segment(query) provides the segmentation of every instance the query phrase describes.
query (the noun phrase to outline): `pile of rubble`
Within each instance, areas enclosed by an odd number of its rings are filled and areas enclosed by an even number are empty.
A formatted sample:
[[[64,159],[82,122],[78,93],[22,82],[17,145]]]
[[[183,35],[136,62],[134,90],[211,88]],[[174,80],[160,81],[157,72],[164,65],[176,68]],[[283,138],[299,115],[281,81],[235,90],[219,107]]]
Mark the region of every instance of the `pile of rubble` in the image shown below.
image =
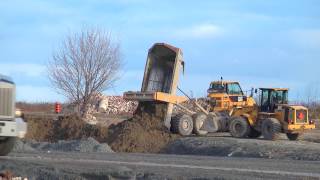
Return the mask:
[[[102,96],[102,98],[101,102],[108,102],[108,105],[106,109],[105,110],[101,108],[100,109],[101,110],[108,114],[133,114],[136,109],[138,105],[138,102],[134,101],[132,101],[124,100],[122,96]],[[100,106],[101,107],[101,103]]]
[[[97,94],[94,101],[89,108],[88,113],[91,114],[97,113],[97,112],[109,114],[133,114],[133,113],[136,109],[138,105],[138,102],[125,100],[122,96],[108,96],[101,94]]]
[[[197,112],[201,112],[201,110],[197,108],[194,104],[195,101],[205,109],[207,109],[207,104],[208,106],[207,100],[204,98],[193,99],[195,98],[191,99],[180,104],[181,105],[185,107],[190,110]],[[173,111],[174,114],[178,114],[181,110],[181,108],[177,106],[174,106]]]
[[[138,105],[138,102],[125,100],[122,96],[109,96],[98,93],[92,98],[92,102],[91,103],[87,108],[88,108],[87,113],[85,116],[85,120],[90,124],[95,124],[97,123],[97,119],[96,114],[98,113],[102,113],[108,115],[132,115],[135,111]],[[69,105],[63,108],[64,114],[68,114],[79,111],[79,107],[77,105],[73,104],[69,104]]]

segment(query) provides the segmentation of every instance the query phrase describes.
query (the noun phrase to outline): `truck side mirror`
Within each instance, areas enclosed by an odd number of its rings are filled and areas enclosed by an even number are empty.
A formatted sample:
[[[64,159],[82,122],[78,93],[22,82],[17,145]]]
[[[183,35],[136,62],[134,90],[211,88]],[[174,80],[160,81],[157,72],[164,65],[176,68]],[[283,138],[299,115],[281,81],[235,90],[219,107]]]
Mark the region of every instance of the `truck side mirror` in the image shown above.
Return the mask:
[[[258,92],[258,89],[255,89],[255,94],[259,93]]]

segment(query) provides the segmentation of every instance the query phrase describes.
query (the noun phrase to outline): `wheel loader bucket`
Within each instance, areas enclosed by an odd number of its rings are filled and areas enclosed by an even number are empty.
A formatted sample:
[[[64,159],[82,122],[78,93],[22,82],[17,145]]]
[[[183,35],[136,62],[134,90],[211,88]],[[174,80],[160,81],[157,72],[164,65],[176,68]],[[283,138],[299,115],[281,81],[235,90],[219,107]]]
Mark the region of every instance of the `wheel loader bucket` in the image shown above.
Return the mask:
[[[149,50],[145,67],[144,75],[142,84],[141,91],[136,92],[130,91],[124,93],[124,98],[128,100],[144,101],[160,101],[166,104],[166,115],[167,116],[163,117],[165,126],[170,129],[170,125],[173,107],[173,102],[181,102],[181,98],[179,98],[176,94],[180,71],[184,65],[182,52],[179,48],[163,43],[155,43]],[[159,94],[163,97],[169,97],[167,98],[160,98]]]

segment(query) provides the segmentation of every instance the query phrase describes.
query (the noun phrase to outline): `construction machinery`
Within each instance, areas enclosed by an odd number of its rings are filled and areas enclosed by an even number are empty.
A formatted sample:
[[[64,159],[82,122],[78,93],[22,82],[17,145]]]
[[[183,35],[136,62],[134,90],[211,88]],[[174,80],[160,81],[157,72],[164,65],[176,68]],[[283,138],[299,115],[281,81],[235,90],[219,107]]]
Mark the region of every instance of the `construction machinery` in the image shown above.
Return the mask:
[[[315,129],[315,125],[313,121],[308,119],[308,108],[298,105],[288,105],[288,89],[284,88],[259,88],[259,103],[254,106],[248,106],[241,108],[234,108],[232,116],[230,120],[229,130],[232,136],[240,138],[250,137],[251,138],[256,138],[262,135],[265,139],[270,140],[274,140],[278,139],[281,133],[286,133],[288,139],[293,140],[297,140],[300,134],[306,130]]]
[[[249,96],[245,95],[239,83],[240,82],[232,81],[225,81],[223,81],[222,77],[220,81],[215,81],[211,82],[208,91],[207,89],[208,95],[207,94],[208,99],[209,111],[212,112],[223,112],[225,111],[229,113],[234,109],[232,108],[250,107],[255,105],[256,103],[254,99],[253,98],[253,90],[251,91],[251,95]]]
[[[0,156],[3,156],[8,154],[12,149],[14,145],[16,137],[20,134],[19,133],[16,120],[15,103],[15,85],[11,78],[7,77],[3,75],[0,75]]]
[[[195,100],[191,100],[188,95],[178,88],[178,82],[181,68],[184,70],[183,55],[181,49],[164,43],[155,43],[149,50],[146,63],[141,91],[129,91],[124,93],[124,99],[138,101],[140,110],[160,104],[164,113],[160,113],[166,127],[174,133],[185,135],[189,135],[193,133],[197,135],[204,135],[210,132],[226,131],[230,130],[232,135],[236,137],[258,137],[262,134],[267,139],[275,139],[280,132],[285,132],[290,139],[296,139],[302,130],[310,129],[314,128],[314,124],[308,120],[308,111],[306,107],[288,105],[287,99],[288,93],[288,89],[264,88],[260,89],[261,93],[261,98],[260,105],[256,104],[253,95],[253,88],[250,96],[245,95],[241,88],[239,83],[234,81],[213,81],[210,85],[205,105],[201,105]],[[193,103],[193,108],[188,108],[182,104],[188,100]],[[172,114],[174,105],[178,107],[180,111],[176,114]],[[179,89],[185,96],[177,96],[176,93]]]
[[[210,132],[224,131],[228,130],[228,117],[214,112],[210,112],[210,108],[206,109],[195,101],[193,101],[195,108],[199,109],[200,113],[195,111],[182,105],[182,103],[190,99],[184,92],[185,96],[177,96],[176,94],[178,87],[178,82],[181,69],[184,69],[183,55],[181,49],[164,43],[156,43],[149,49],[141,91],[129,91],[124,93],[124,99],[137,101],[145,106],[153,106],[154,102],[161,103],[165,106],[164,121],[164,125],[173,132],[183,135],[190,135],[192,132],[198,135],[204,135]],[[180,113],[173,115],[172,111],[175,104],[181,111]],[[220,94],[221,98],[225,95],[232,99],[234,94],[222,93]],[[232,85],[231,83],[225,83],[227,89],[230,89]],[[214,91],[214,88],[210,89]],[[232,104],[227,105],[231,106]]]
[[[183,96],[177,96],[176,93],[180,70],[184,67],[183,55],[181,49],[175,47],[168,44],[162,43],[155,43],[149,50],[145,67],[144,76],[142,84],[141,91],[131,91],[123,93],[124,99],[137,101],[142,102],[162,102],[165,106],[164,124],[169,130],[171,127],[171,122],[173,106],[174,104],[178,104],[187,100],[187,98]]]

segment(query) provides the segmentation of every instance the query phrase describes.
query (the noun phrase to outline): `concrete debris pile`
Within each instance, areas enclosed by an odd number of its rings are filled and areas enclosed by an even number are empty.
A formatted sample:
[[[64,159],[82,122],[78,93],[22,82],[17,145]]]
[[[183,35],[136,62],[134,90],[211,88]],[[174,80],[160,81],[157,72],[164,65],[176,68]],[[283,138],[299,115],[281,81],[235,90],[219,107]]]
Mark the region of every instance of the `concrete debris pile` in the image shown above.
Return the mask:
[[[89,108],[88,113],[88,114],[92,114],[100,112],[102,113],[118,115],[119,114],[133,114],[133,113],[136,109],[138,105],[138,102],[125,100],[122,96],[108,96],[101,94],[97,94],[94,101]]]
[[[109,115],[132,115],[135,111],[138,105],[138,102],[125,100],[122,96],[107,96],[100,93],[99,93],[94,96],[91,104],[87,107],[88,109],[84,119],[87,123],[91,124],[95,124],[98,122],[97,119],[96,114],[99,113],[103,113]],[[78,106],[73,104],[70,104],[64,108],[64,113],[69,113],[78,112]]]
[[[124,100],[122,96],[104,96],[104,99],[107,99],[108,103],[108,107],[106,108],[105,113],[110,114],[133,114],[136,109],[138,105],[138,102],[134,101],[130,101]],[[102,100],[101,102],[103,102]]]
[[[194,104],[195,101],[204,108],[206,109],[207,107],[207,100],[204,98],[194,99],[193,97],[193,99],[186,101],[180,104],[183,106],[189,109],[190,110],[197,112],[201,112],[201,110],[197,108]],[[180,109],[179,107],[175,105],[173,109],[173,113],[177,114],[178,113],[181,111],[181,107]]]
[[[101,145],[99,142],[92,138],[86,138],[88,139],[76,140],[71,140],[69,141],[61,140],[55,143],[43,142],[39,142],[27,140],[17,140],[14,147],[13,152],[27,152],[40,151],[44,151],[51,152],[49,151],[62,152],[104,152],[108,153],[113,152],[109,146],[109,145],[105,143],[101,143]]]

